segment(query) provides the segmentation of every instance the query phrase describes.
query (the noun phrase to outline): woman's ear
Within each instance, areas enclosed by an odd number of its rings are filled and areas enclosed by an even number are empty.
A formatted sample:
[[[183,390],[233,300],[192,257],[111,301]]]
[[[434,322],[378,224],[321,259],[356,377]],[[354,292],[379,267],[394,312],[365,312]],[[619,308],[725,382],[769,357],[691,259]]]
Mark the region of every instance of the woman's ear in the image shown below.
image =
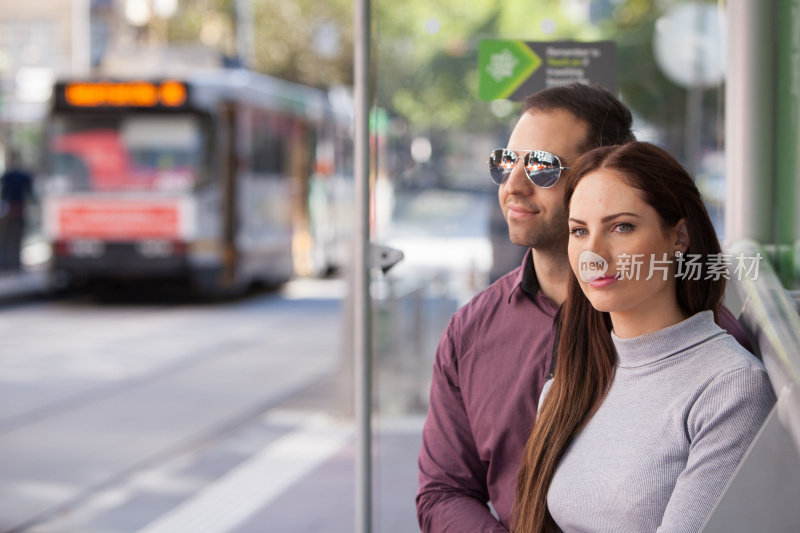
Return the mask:
[[[676,225],[674,230],[675,238],[674,246],[676,251],[680,251],[682,253],[686,253],[690,245],[690,241],[686,219],[682,218]]]

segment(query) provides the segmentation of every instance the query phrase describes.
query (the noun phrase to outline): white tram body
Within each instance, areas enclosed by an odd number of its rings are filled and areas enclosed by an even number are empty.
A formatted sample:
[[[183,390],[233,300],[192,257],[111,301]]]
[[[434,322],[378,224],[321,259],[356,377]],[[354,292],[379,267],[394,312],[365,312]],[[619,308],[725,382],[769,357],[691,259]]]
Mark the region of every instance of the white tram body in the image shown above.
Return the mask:
[[[180,79],[57,82],[47,126],[48,169],[43,190],[43,231],[53,250],[52,268],[72,280],[180,278],[204,289],[221,290],[242,287],[256,280],[274,284],[288,280],[295,272],[309,273],[339,266],[334,258],[347,236],[347,228],[331,228],[332,220],[326,213],[339,211],[347,195],[349,147],[350,117],[347,110],[335,109],[325,92],[245,70],[202,70]]]

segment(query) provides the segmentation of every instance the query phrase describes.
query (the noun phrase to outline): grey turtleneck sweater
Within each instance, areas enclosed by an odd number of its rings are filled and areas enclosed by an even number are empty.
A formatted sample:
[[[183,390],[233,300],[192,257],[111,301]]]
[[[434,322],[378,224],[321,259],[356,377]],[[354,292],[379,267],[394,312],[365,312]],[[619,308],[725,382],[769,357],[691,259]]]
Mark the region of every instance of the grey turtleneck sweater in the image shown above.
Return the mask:
[[[557,468],[548,493],[548,509],[563,532],[663,532],[687,533],[699,530],[774,403],[775,397],[763,365],[713,322],[712,311],[704,311],[668,328],[634,338],[620,338],[611,333],[619,358],[612,386],[598,411],[568,447]]]

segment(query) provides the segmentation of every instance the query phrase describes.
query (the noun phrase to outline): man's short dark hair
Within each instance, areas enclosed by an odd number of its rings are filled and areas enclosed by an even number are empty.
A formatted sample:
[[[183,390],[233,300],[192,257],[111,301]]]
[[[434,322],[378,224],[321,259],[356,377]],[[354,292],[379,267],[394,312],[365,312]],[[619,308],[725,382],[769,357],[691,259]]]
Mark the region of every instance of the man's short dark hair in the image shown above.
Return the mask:
[[[610,92],[598,84],[590,84],[573,83],[567,85],[548,88],[537,92],[527,97],[523,102],[522,113],[533,110],[548,111],[562,109],[571,113],[588,124],[589,128],[587,135],[580,147],[583,152],[599,146],[622,144],[636,140],[632,130],[632,118],[630,110]]]

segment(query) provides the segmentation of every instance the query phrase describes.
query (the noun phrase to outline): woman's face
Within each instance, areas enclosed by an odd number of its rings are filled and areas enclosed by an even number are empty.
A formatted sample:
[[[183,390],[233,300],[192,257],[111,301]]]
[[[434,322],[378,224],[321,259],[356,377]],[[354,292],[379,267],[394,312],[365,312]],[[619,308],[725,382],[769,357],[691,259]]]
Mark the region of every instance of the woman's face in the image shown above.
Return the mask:
[[[621,174],[613,170],[599,169],[588,174],[579,182],[572,196],[569,211],[569,257],[570,263],[584,293],[596,309],[611,313],[613,322],[616,315],[642,320],[679,309],[675,292],[674,263],[674,251],[680,249],[677,228],[664,231],[658,213],[644,199],[640,191],[629,185]]]

